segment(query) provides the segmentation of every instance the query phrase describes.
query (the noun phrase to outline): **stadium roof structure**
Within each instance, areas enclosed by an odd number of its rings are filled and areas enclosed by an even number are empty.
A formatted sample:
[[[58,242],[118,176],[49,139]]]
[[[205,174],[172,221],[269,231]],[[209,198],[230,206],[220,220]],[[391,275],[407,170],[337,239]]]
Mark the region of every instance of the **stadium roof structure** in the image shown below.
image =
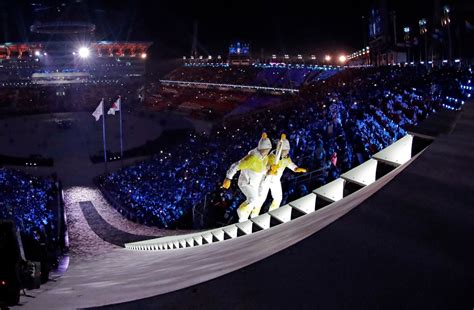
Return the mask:
[[[138,42],[122,41],[98,41],[96,42],[90,42],[86,45],[92,50],[96,51],[97,55],[102,56],[104,55],[103,51],[107,51],[107,56],[116,56],[120,57],[127,56],[135,57],[140,53],[145,53],[149,47],[154,43],[142,41]],[[37,51],[41,52],[45,50],[48,46],[53,45],[64,46],[71,45],[72,42],[53,41],[55,42],[31,42],[27,43],[23,42],[8,42],[0,45],[0,59],[19,58],[25,58],[31,56]]]

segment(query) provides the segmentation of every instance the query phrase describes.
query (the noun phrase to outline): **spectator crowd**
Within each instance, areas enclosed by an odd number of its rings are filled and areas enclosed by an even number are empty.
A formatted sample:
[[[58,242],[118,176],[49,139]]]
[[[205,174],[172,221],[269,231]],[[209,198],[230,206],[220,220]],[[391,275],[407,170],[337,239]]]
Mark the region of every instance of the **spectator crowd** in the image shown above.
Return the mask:
[[[407,126],[415,125],[440,108],[444,102],[444,97],[456,92],[463,83],[467,83],[467,71],[446,68],[428,72],[424,67],[388,67],[382,68],[347,69],[327,79],[310,83],[302,88],[298,100],[291,101],[288,105],[258,113],[249,113],[231,121],[217,124],[209,135],[191,135],[175,148],[163,150],[148,160],[101,177],[99,182],[100,186],[122,204],[134,212],[139,220],[147,224],[170,228],[185,225],[184,220],[194,206],[204,203],[210,208],[219,208],[228,213],[235,209],[243,198],[236,189],[226,192],[220,189],[221,182],[229,165],[255,147],[260,135],[264,130],[272,138],[277,138],[282,132],[286,132],[292,145],[292,158],[298,166],[307,167],[309,171],[316,170],[324,171],[318,177],[318,184],[323,184],[336,178],[343,172],[365,161],[373,154],[405,135]],[[284,204],[288,197],[307,193],[311,184],[298,184],[284,187]]]
[[[54,241],[55,231],[57,228],[57,214],[52,206],[56,203],[56,197],[57,191],[55,183],[51,178],[42,178],[29,175],[20,171],[6,168],[0,168],[0,219],[9,220],[13,220],[22,233],[32,236],[36,234],[47,235],[50,241]]]
[[[238,67],[225,65],[187,64],[186,66],[175,69],[165,77],[166,80],[187,81],[206,83],[245,85],[284,88],[298,88],[305,84],[328,78],[338,72],[339,70],[335,68],[313,66],[273,64],[255,64],[248,66],[240,66]]]

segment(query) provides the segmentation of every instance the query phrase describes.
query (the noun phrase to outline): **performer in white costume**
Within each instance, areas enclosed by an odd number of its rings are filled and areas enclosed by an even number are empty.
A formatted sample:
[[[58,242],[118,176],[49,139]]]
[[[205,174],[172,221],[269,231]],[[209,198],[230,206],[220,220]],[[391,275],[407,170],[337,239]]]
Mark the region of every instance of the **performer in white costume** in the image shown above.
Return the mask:
[[[257,205],[260,201],[259,196],[259,188],[263,179],[267,172],[268,155],[272,147],[271,142],[266,133],[263,133],[256,149],[251,150],[243,159],[231,165],[226,175],[226,178],[223,183],[222,187],[226,189],[230,188],[231,181],[235,174],[240,170],[240,175],[238,181],[238,185],[246,199],[239,207],[237,211],[240,223],[248,219],[250,214],[253,218],[258,215],[260,208],[256,209]]]
[[[277,149],[275,153],[272,152],[268,157],[268,174],[262,182],[259,195],[259,202],[257,208],[259,213],[262,206],[265,201],[269,191],[270,191],[273,199],[269,211],[279,208],[282,200],[282,193],[281,178],[285,169],[288,168],[297,173],[304,173],[308,171],[304,168],[299,168],[294,164],[289,156],[290,144],[285,135],[283,133],[279,142],[278,141]]]

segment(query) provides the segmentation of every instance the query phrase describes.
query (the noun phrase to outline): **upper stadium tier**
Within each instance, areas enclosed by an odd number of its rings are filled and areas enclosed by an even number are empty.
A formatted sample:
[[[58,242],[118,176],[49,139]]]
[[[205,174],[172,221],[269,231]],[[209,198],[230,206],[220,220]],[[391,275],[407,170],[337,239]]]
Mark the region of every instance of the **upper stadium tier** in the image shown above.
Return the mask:
[[[2,87],[59,86],[88,83],[117,84],[131,80],[135,81],[145,76],[145,65],[148,49],[152,43],[148,42],[118,41],[99,41],[96,37],[107,38],[97,27],[90,6],[84,1],[59,1],[40,0],[31,3],[32,11],[28,36],[24,36],[17,43],[7,42],[0,45],[0,82]]]
[[[33,16],[33,21],[30,30],[32,34],[38,34],[47,35],[50,37],[56,35],[72,35],[83,34],[87,36],[92,36],[96,30],[96,26],[90,18],[90,8],[88,8],[86,2],[80,0],[76,1],[60,1],[62,2],[44,0],[32,2],[31,5]]]
[[[144,77],[147,51],[152,42],[94,42],[80,43],[73,41],[56,41],[50,42],[42,41],[30,43],[6,43],[0,46],[0,60],[2,64],[0,68],[0,81],[2,86],[9,87],[22,87],[36,85],[62,85],[94,82],[98,81],[120,83],[127,80],[134,80]]]
[[[62,21],[60,22],[36,22],[30,26],[30,32],[38,34],[72,34],[89,33],[93,33],[97,27],[93,23],[83,22],[66,22]]]
[[[91,42],[82,44],[75,42],[62,41],[60,42],[42,42],[20,43],[9,43],[0,44],[0,59],[27,59],[34,56],[38,57],[51,55],[60,52],[65,55],[71,56],[77,56],[80,58],[88,58],[93,56],[104,57],[139,57],[143,59],[147,57],[146,52],[153,42],[125,42],[107,41]]]

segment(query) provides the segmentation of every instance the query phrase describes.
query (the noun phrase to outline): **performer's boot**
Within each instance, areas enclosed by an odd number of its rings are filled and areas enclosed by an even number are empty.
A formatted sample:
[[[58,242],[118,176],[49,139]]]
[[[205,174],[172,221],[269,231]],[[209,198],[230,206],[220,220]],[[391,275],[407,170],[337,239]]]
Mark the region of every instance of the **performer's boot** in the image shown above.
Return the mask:
[[[239,222],[243,222],[247,220],[250,214],[249,205],[247,201],[244,201],[239,207],[237,210],[237,214],[239,218]]]

